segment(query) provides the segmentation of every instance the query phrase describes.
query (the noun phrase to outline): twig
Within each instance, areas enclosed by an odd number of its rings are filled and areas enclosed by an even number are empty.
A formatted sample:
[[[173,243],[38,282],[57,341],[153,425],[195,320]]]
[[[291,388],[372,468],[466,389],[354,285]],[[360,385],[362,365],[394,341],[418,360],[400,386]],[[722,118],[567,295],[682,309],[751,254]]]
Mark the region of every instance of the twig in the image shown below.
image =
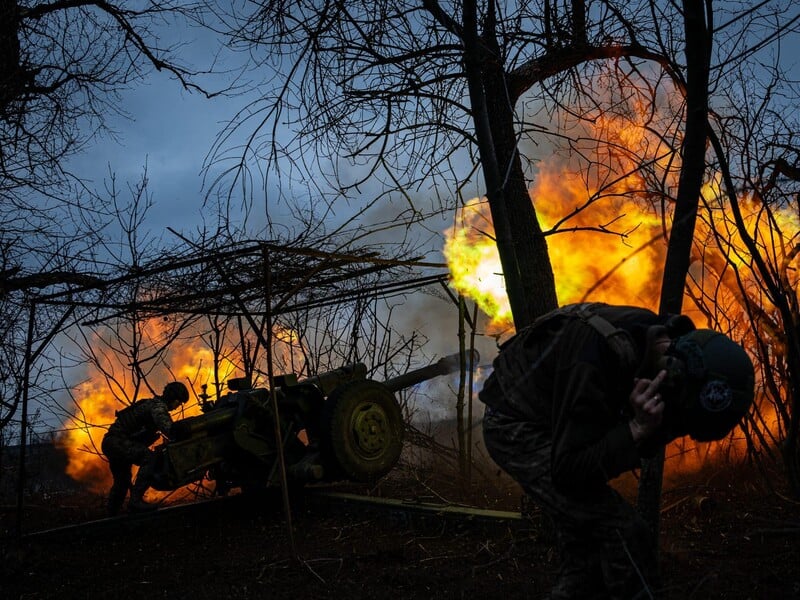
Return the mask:
[[[786,496],[785,495],[780,493],[780,492],[775,491],[774,494],[783,500],[792,504],[799,505],[800,505],[800,501],[797,500]]]
[[[317,578],[321,583],[326,584],[326,580],[319,575],[311,566],[310,563],[315,562],[337,562],[338,566],[337,575],[342,567],[343,559],[339,558],[321,558],[318,559],[301,560],[303,566]]]
[[[700,589],[706,581],[713,577],[716,573],[707,573],[697,584],[693,589],[692,592],[688,595],[687,600],[691,600]]]
[[[281,565],[287,565],[289,561],[287,560],[283,560],[274,562],[264,565],[259,572],[258,576],[256,577],[256,581],[261,581],[267,569],[274,569]]]
[[[640,581],[643,586],[643,591],[650,600],[654,600],[654,597],[649,587],[634,558],[631,554],[624,538],[618,529],[617,534],[619,537],[623,548]],[[641,593],[636,595],[637,597],[642,594]]]
[[[414,472],[414,476],[418,483],[429,492],[435,496],[444,503],[449,505],[450,504],[454,504],[442,496],[434,490],[423,481],[419,477],[419,476],[416,470]]]
[[[668,505],[662,508],[660,512],[662,515],[666,513],[674,508],[681,505],[690,500],[694,496],[687,496],[675,501]]]

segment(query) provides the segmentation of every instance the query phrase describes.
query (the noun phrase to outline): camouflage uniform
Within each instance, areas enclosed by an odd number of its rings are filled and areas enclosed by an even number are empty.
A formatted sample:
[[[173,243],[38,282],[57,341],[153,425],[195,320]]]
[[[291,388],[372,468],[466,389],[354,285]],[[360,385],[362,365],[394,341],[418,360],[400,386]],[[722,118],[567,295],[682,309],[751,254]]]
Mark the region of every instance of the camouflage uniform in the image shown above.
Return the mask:
[[[173,425],[166,402],[159,397],[139,401],[116,413],[117,417],[102,440],[102,450],[108,459],[113,481],[108,501],[108,510],[111,515],[117,514],[121,508],[129,489],[131,493],[131,507],[141,501],[148,486],[153,454],[149,447],[158,439],[160,431],[168,436]],[[135,483],[131,487],[132,473],[132,465],[139,465],[139,470]]]
[[[606,484],[609,480],[640,465],[640,457],[657,449],[657,439],[644,448],[635,445],[628,423],[633,414],[627,402],[635,379],[649,358],[646,354],[648,331],[665,321],[644,308],[593,305],[593,311],[626,335],[635,360],[625,360],[609,346],[609,339],[578,316],[560,314],[539,320],[503,345],[479,398],[487,405],[483,425],[485,444],[493,460],[521,484],[524,491],[553,519],[562,564],[550,598],[632,598],[656,587],[657,569],[649,528],[633,508]]]

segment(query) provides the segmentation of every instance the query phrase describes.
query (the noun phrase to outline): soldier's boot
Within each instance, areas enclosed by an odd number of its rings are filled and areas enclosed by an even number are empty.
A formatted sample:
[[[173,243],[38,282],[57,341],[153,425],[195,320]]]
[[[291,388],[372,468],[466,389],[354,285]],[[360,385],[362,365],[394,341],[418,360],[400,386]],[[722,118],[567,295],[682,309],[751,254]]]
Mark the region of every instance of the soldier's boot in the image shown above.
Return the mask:
[[[121,486],[113,485],[108,498],[107,506],[108,516],[116,516],[120,511],[124,503],[128,490],[127,486]]]
[[[324,467],[322,466],[320,456],[318,452],[308,452],[302,459],[289,467],[288,474],[294,481],[303,483],[320,481],[324,475]]]
[[[144,501],[144,495],[149,487],[150,479],[150,471],[149,462],[145,462],[140,468],[135,481],[131,489],[130,498],[128,504],[128,510],[131,512],[143,512],[156,510],[158,505]]]
[[[573,599],[592,600],[611,600],[604,578],[603,563],[603,557],[599,549],[593,549],[584,537],[577,535],[571,530],[556,527],[555,532],[560,561],[559,570],[550,595],[551,600],[569,600]]]

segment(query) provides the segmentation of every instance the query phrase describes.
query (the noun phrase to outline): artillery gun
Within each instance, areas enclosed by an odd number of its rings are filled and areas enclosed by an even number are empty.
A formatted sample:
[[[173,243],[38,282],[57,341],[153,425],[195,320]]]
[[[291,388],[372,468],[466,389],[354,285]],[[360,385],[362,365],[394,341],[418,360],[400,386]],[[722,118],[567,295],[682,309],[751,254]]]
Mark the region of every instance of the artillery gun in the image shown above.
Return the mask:
[[[459,368],[460,356],[456,354],[382,382],[367,379],[367,366],[358,362],[300,381],[293,373],[274,377],[278,412],[277,427],[270,389],[256,388],[245,377],[227,381],[230,392],[211,402],[201,395],[203,414],[175,421],[169,441],[156,448],[153,488],[166,491],[206,478],[215,481],[218,493],[226,493],[230,488],[257,489],[280,483],[278,442],[282,443],[288,479],[294,484],[341,480],[372,481],[388,473],[399,459],[403,444],[404,420],[394,393],[422,382],[454,372]],[[478,363],[477,353],[473,351],[473,365]]]

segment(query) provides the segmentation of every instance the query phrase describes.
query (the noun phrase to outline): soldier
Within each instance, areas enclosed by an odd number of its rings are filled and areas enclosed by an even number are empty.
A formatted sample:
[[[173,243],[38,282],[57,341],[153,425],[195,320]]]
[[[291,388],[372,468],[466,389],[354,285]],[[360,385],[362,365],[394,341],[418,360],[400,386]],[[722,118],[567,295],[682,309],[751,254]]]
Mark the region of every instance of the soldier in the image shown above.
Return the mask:
[[[641,458],[655,455],[660,446],[685,434],[700,442],[721,439],[730,432],[751,407],[754,390],[754,368],[746,352],[726,336],[709,330],[698,330],[686,316],[664,318],[642,308],[579,303],[551,312],[520,332],[503,345],[479,397],[486,407],[483,425],[485,444],[493,460],[514,478],[554,524],[561,566],[550,598],[601,598],[626,599],[649,596],[658,584],[653,537],[643,518],[606,483],[624,472],[639,467]]]
[[[149,486],[154,453],[149,448],[159,438],[159,432],[169,438],[172,425],[170,413],[188,400],[189,394],[185,385],[179,382],[171,382],[165,386],[161,396],[137,401],[124,409],[116,412],[116,420],[111,425],[103,439],[101,447],[108,460],[113,479],[113,483],[108,500],[108,513],[113,516],[119,512],[130,488],[129,510],[134,511],[152,510],[155,506],[144,501],[143,496]],[[140,466],[135,482],[131,485],[133,464]]]

